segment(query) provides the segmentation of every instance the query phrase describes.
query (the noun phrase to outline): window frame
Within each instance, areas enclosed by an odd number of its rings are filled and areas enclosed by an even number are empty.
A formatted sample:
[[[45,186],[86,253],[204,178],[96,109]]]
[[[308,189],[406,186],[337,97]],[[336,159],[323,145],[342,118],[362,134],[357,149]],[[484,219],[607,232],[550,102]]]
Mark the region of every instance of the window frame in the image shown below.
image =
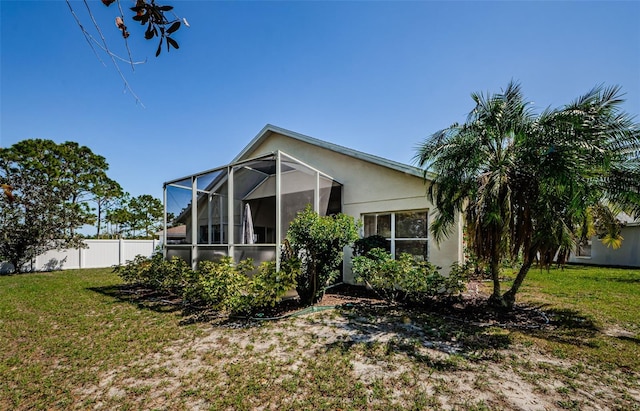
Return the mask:
[[[384,237],[390,244],[390,250],[392,258],[396,259],[396,246],[398,242],[419,241],[424,241],[425,245],[425,250],[424,255],[425,261],[428,261],[430,256],[429,237],[429,209],[413,209],[409,210],[383,211],[378,212],[361,213],[362,229],[362,233],[363,237],[378,234],[378,216],[390,216],[390,237]],[[398,214],[402,214],[405,213],[425,213],[426,223],[425,231],[426,237],[396,237],[396,218]],[[366,231],[365,217],[375,217],[374,226],[374,231],[376,232],[367,235]]]
[[[584,243],[580,242],[579,241],[576,247],[575,254],[576,258],[587,259],[591,259],[592,257],[592,243],[593,245],[591,238]]]

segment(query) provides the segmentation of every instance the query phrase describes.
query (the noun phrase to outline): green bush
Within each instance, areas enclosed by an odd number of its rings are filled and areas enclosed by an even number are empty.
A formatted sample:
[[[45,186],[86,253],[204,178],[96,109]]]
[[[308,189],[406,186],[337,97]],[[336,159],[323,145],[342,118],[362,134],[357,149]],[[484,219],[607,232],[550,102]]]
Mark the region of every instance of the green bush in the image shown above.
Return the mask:
[[[114,271],[127,283],[140,285],[157,290],[176,293],[182,296],[185,303],[192,304],[202,304],[216,310],[236,313],[249,314],[265,308],[272,307],[279,302],[286,292],[294,288],[300,267],[300,260],[290,257],[282,260],[280,272],[276,272],[275,262],[264,262],[256,269],[251,259],[244,260],[236,265],[230,257],[223,257],[219,262],[205,261],[200,263],[197,270],[193,271],[185,261],[176,257],[170,260],[165,260],[160,253],[148,258],[140,256],[120,267],[115,267]]]
[[[254,311],[265,308],[274,307],[276,303],[280,301],[287,291],[292,290],[296,287],[296,281],[300,268],[300,261],[296,259],[281,261],[280,271],[276,272],[276,266],[275,262],[264,262],[258,267],[258,271],[251,280],[249,291],[251,301],[251,305],[247,309]]]
[[[249,282],[248,273],[254,269],[253,263],[252,259],[244,260],[237,265],[234,264],[232,258],[227,256],[222,258],[219,262],[207,261],[201,262],[187,293],[192,298],[198,298],[206,304],[216,310],[221,311],[241,312],[249,302],[244,298],[248,295]]]
[[[266,308],[273,307],[279,302],[286,292],[293,289],[296,284],[295,280],[297,273],[295,260],[282,263],[280,272],[276,272],[276,262],[264,262],[256,269],[251,259],[244,260],[235,265],[230,257],[225,257],[219,262],[205,262],[201,263],[196,273],[197,278],[186,294],[192,298],[196,297],[216,310],[242,314],[250,314]]]
[[[437,268],[428,262],[416,260],[411,254],[402,253],[394,260],[391,254],[380,248],[374,248],[364,255],[354,257],[352,268],[358,282],[363,282],[372,289],[382,298],[388,301],[395,302],[401,301],[422,302],[427,299],[454,295],[464,290],[466,285],[466,277],[464,271],[452,269],[451,273],[447,276],[440,274]]]
[[[128,261],[125,265],[114,267],[114,271],[127,283],[132,284],[138,284],[152,289],[180,293],[182,292],[184,278],[189,276],[191,270],[188,264],[183,260],[175,256],[170,260],[165,260],[161,253],[155,253],[149,258],[138,255],[132,261]]]
[[[388,240],[384,237],[376,234],[356,240],[354,244],[353,252],[354,256],[361,256],[365,255],[375,248],[380,248],[390,252],[390,245]]]
[[[342,214],[338,214],[334,216],[320,216],[308,206],[292,222],[286,235],[294,255],[300,258],[301,264],[298,276],[296,289],[303,304],[311,304],[321,299],[324,294],[325,287],[333,281],[338,275],[343,256],[343,248],[353,243],[358,237],[358,225],[352,217]]]

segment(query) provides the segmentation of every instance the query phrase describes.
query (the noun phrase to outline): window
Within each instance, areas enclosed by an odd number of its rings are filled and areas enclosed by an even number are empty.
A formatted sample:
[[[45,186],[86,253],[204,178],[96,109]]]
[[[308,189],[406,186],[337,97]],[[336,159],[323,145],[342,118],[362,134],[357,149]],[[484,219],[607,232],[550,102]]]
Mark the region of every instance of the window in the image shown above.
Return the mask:
[[[379,235],[386,238],[390,245],[391,252],[394,257],[398,254],[403,252],[408,253],[422,260],[428,260],[428,210],[420,210],[418,211],[388,212],[388,213],[367,214],[363,215],[364,225],[364,236]]]
[[[576,254],[577,257],[589,258],[592,256],[591,251],[592,241],[590,240],[585,241],[587,242],[581,242],[577,245]]]

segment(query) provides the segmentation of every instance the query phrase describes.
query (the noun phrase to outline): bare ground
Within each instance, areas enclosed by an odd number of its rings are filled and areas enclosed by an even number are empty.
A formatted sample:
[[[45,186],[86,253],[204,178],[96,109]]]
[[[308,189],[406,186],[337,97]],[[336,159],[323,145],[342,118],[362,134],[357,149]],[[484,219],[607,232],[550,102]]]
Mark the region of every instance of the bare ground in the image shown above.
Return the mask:
[[[200,332],[133,363],[98,376],[97,384],[77,389],[78,408],[111,409],[125,401],[138,409],[278,409],[473,409],[538,410],[573,409],[587,410],[640,409],[640,375],[627,370],[589,365],[574,359],[561,358],[544,351],[537,343],[538,334],[554,327],[553,319],[543,311],[532,307],[520,307],[512,314],[491,313],[481,302],[468,301],[478,298],[477,288],[472,287],[464,302],[410,308],[388,305],[366,293],[338,290],[326,296],[320,304],[339,308],[298,313],[292,305],[270,315],[288,314],[286,318],[270,321],[255,321],[208,318],[197,325]],[[621,334],[626,331],[615,329],[608,332]]]

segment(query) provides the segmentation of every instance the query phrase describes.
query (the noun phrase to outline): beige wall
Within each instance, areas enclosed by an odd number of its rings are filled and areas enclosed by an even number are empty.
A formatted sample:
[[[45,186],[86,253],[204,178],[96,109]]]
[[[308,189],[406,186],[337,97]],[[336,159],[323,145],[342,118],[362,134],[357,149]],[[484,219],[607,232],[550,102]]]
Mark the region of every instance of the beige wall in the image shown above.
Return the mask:
[[[327,174],[343,185],[343,212],[358,219],[365,213],[401,211],[421,209],[434,210],[433,206],[426,198],[426,185],[421,177],[399,171],[342,154],[278,134],[273,133],[251,152],[245,154],[245,159],[280,150]],[[430,234],[428,255],[432,263],[441,267],[443,272],[448,272],[452,262],[461,262],[463,257],[462,242],[462,226],[458,223],[448,239],[438,245]],[[345,251],[345,281],[353,282],[353,278],[350,267],[350,250]]]

